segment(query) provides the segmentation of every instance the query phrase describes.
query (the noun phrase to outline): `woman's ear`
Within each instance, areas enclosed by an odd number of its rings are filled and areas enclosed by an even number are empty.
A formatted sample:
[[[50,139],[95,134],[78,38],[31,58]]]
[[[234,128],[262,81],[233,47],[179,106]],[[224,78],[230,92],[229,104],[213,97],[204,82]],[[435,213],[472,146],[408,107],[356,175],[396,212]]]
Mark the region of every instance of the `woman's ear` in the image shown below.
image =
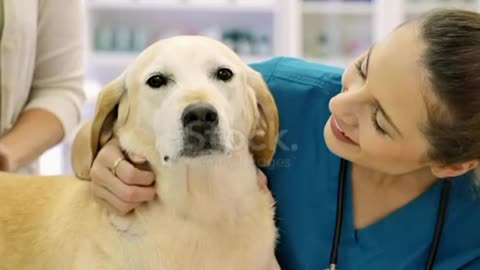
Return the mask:
[[[250,141],[250,150],[252,153],[255,161],[261,166],[268,166],[271,162],[275,153],[278,141],[279,127],[279,121],[278,110],[274,99],[261,75],[250,67],[247,67],[247,82],[249,87],[253,90],[258,111],[258,119],[255,120],[256,125],[253,130]]]
[[[125,95],[126,89],[123,75],[111,81],[100,93],[96,105],[96,112],[93,120],[91,126],[90,144],[92,157],[92,161],[96,158],[97,153],[102,146],[112,138],[114,125],[118,118],[118,106],[123,96]]]
[[[479,161],[477,160],[472,160],[466,162],[450,165],[434,164],[431,168],[432,174],[438,178],[446,178],[455,177],[466,173],[476,168],[477,168]]]

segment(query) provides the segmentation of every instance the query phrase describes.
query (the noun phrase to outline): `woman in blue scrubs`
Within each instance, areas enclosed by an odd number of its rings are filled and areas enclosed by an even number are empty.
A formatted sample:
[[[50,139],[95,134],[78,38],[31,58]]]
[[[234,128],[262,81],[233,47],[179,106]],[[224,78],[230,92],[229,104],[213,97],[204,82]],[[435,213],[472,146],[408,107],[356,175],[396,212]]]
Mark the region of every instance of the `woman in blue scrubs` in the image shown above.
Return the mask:
[[[478,13],[458,11],[440,11],[427,14],[398,28],[387,37],[374,45],[345,70],[292,58],[277,58],[251,66],[261,73],[271,90],[279,107],[281,136],[276,155],[271,165],[264,170],[271,190],[277,201],[278,224],[280,235],[277,257],[283,270],[321,270],[330,268],[332,250],[337,251],[337,268],[343,270],[404,270],[427,269],[428,261],[434,257],[434,270],[480,269],[480,200],[475,189],[473,172],[477,169],[480,156],[480,17]],[[148,187],[128,186],[123,174],[113,176],[108,169],[120,154],[117,144],[111,143],[104,147],[97,158],[92,181],[98,196],[108,202],[114,208],[127,212],[143,201],[149,200]],[[114,201],[101,196],[98,190],[111,188],[100,178],[117,179],[111,184],[137,189],[138,198],[122,201],[123,209]],[[121,173],[142,174],[127,162],[122,162]],[[338,249],[333,248],[335,235],[338,236]],[[343,174],[341,168],[342,160],[346,160]],[[338,191],[344,182],[344,194]],[[120,193],[115,200],[123,200]],[[339,201],[345,204],[339,209]]]

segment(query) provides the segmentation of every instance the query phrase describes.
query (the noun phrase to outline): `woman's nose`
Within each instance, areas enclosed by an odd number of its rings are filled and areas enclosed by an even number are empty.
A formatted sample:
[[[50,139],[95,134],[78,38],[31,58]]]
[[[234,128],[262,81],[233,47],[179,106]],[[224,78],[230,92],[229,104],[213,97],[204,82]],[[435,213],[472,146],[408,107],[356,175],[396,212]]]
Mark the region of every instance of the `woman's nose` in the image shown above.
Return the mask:
[[[329,108],[332,114],[337,117],[341,118],[344,123],[353,126],[355,126],[357,122],[357,117],[360,107],[359,97],[357,93],[351,92],[347,89],[343,89],[341,93],[331,99],[329,103]]]

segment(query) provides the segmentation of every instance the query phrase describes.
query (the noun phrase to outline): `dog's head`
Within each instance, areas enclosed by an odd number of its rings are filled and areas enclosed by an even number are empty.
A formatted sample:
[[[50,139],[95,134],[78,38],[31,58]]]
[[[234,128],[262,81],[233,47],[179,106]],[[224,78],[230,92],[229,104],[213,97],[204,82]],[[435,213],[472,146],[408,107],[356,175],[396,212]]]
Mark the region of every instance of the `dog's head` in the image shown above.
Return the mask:
[[[217,154],[227,154],[239,148],[248,147],[251,151],[255,160],[261,165],[267,165],[271,162],[278,139],[278,113],[274,100],[260,74],[249,67],[231,50],[221,43],[209,38],[197,36],[180,36],[159,41],[142,52],[132,65],[117,78],[107,85],[100,94],[95,117],[92,123],[91,143],[92,153],[94,157],[100,147],[114,135],[118,136],[123,146],[146,156],[153,148],[157,159],[164,162],[173,162],[182,158],[193,158]]]

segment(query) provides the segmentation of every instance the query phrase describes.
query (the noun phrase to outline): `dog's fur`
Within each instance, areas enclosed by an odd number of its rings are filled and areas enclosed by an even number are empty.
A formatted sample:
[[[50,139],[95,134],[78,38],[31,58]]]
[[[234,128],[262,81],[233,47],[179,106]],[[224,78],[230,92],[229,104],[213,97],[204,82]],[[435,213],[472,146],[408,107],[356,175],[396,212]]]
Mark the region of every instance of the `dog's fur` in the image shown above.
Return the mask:
[[[73,162],[77,176],[28,176],[0,173],[0,270],[148,270],[262,270],[279,269],[274,256],[274,250],[277,233],[274,223],[274,201],[269,191],[258,188],[255,161],[265,165],[270,163],[277,143],[278,125],[277,109],[261,75],[242,62],[227,46],[208,38],[196,36],[180,36],[159,41],[146,49],[124,73],[105,87],[99,97],[95,116],[92,122],[80,132],[75,142]],[[112,137],[118,138],[123,149],[146,157],[156,176],[157,198],[125,216],[112,214],[97,203],[89,189],[90,183],[77,178],[87,178],[91,163],[101,147]],[[199,102],[211,104],[218,112],[218,149],[192,156],[182,155],[184,133],[180,118],[186,106]],[[159,72],[169,77],[169,83],[161,88],[155,89],[146,84],[148,78]],[[219,68],[228,68],[233,71],[234,77],[226,83],[215,77]]]

